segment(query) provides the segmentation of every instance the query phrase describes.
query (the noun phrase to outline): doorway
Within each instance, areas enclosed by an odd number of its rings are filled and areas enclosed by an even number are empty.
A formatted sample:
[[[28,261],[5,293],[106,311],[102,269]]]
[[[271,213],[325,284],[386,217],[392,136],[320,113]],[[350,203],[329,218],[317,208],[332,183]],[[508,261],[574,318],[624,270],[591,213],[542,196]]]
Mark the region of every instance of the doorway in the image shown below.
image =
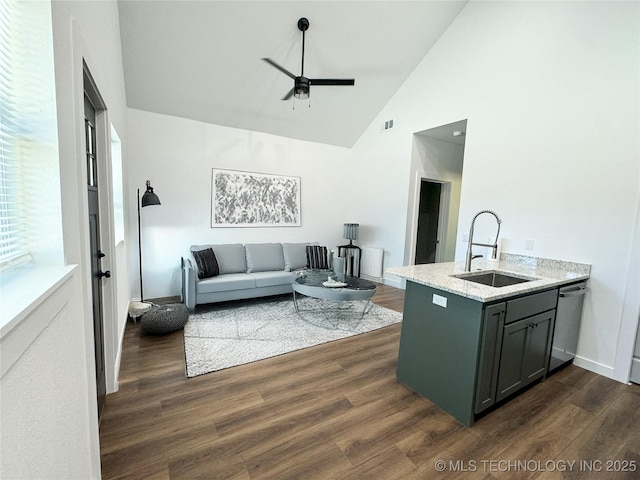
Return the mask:
[[[412,265],[455,261],[458,232],[458,219],[461,194],[467,119],[444,125],[414,133],[411,164],[411,178],[407,214],[407,225],[405,243],[405,263]]]
[[[421,264],[436,263],[439,251],[439,224],[442,184],[423,179],[421,179],[417,226],[415,257],[415,265]]]
[[[86,66],[83,77],[84,85],[84,124],[86,169],[87,175],[86,179],[88,202],[88,213],[92,299],[92,316],[96,377],[98,417],[100,419],[106,396],[105,340],[104,323],[103,280],[110,277],[110,271],[102,272],[102,262],[105,255],[101,249],[99,188],[100,184],[99,170],[104,159],[98,154],[98,135],[104,134],[96,126],[96,112],[104,109],[104,104]]]

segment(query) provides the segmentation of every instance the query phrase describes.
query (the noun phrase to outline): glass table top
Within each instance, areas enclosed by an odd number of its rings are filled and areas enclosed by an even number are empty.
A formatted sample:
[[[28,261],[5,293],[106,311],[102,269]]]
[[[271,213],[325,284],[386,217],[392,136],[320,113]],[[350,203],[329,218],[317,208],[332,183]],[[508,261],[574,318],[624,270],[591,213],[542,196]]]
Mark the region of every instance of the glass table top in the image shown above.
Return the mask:
[[[372,282],[358,277],[349,276],[326,270],[320,271],[310,271],[312,270],[303,272],[300,276],[296,277],[295,282],[300,285],[312,286],[313,287],[332,288],[330,287],[325,287],[323,284],[331,279],[336,282],[342,282],[348,285],[340,287],[353,290],[371,290],[376,289],[376,285]]]

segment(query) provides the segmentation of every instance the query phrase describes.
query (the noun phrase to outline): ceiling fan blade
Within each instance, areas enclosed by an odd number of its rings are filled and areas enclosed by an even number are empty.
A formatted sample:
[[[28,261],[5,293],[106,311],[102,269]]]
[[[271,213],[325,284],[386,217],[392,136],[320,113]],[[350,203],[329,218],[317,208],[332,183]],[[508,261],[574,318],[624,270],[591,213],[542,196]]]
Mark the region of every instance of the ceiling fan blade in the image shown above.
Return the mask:
[[[309,83],[313,85],[338,85],[353,86],[355,83],[355,79],[309,79]]]
[[[284,100],[288,100],[292,97],[294,93],[295,87],[291,89],[282,99],[284,102]]]
[[[262,58],[262,61],[263,60],[271,65],[286,75],[295,80],[296,76],[272,60],[268,58]]]

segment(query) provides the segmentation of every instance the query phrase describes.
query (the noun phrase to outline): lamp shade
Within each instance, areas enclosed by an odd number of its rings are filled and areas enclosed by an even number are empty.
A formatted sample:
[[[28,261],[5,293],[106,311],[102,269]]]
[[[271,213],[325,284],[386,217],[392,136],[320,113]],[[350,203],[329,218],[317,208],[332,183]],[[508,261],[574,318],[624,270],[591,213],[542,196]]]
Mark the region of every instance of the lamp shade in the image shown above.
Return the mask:
[[[150,181],[148,179],[146,182],[146,190],[142,197],[141,202],[141,207],[145,207],[151,205],[160,205],[161,203],[157,195],[153,192],[153,188],[150,185]]]
[[[344,230],[343,237],[348,239],[351,240],[355,240],[358,238],[359,228],[359,224],[355,223],[345,223],[344,226]]]

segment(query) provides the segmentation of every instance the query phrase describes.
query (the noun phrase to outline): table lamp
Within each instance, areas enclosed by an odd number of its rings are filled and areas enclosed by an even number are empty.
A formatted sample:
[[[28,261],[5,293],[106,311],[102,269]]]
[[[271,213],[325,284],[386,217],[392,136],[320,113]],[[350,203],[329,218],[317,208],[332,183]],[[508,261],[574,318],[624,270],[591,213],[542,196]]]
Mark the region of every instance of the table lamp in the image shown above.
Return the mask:
[[[349,245],[353,245],[353,240],[357,240],[359,232],[359,223],[344,223],[344,230],[343,237],[349,239],[350,242]]]

